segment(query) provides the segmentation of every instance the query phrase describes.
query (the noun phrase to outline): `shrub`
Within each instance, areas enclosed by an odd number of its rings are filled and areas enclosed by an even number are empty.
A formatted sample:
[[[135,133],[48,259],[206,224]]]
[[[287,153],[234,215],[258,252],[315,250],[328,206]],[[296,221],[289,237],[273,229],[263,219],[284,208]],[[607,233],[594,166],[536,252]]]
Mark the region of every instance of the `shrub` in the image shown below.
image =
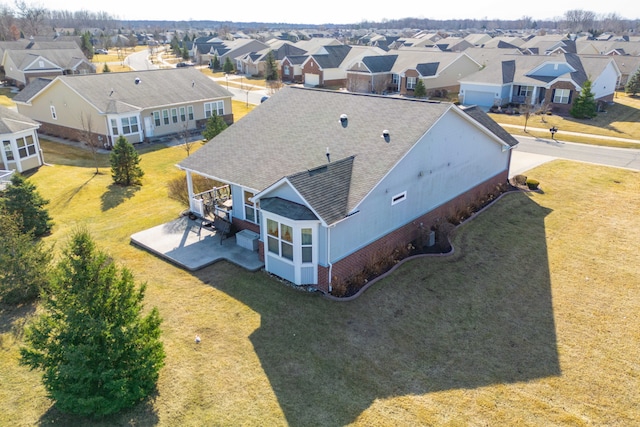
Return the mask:
[[[513,179],[514,183],[519,186],[523,186],[526,185],[527,179],[527,177],[523,175],[517,175],[513,177]]]
[[[526,183],[527,187],[531,190],[535,190],[537,189],[539,185],[539,181],[530,178],[526,180]]]
[[[174,178],[168,181],[167,186],[169,198],[176,200],[189,207],[189,199],[186,175],[184,172]],[[222,185],[222,183],[196,174],[192,175],[193,190],[195,194],[203,192]]]

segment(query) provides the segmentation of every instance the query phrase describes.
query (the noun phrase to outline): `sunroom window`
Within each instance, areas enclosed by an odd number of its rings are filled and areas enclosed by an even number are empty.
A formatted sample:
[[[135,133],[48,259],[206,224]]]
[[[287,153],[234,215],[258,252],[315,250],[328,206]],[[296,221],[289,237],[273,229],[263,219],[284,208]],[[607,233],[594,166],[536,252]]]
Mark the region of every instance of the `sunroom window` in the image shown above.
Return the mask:
[[[267,219],[267,243],[268,251],[283,258],[293,261],[293,237],[292,235],[293,229],[289,226],[270,219]]]

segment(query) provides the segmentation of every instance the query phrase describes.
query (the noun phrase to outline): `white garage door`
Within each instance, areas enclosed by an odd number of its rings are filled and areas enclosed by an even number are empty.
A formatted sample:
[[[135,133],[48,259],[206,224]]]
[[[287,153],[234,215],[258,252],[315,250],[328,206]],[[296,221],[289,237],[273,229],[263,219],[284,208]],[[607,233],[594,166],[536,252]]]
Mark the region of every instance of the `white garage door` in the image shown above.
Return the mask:
[[[466,90],[464,96],[464,105],[475,105],[487,107],[490,107],[494,105],[495,96],[495,92],[474,91]]]
[[[307,86],[319,86],[320,82],[320,76],[317,74],[311,74],[305,73],[304,78],[304,85]]]

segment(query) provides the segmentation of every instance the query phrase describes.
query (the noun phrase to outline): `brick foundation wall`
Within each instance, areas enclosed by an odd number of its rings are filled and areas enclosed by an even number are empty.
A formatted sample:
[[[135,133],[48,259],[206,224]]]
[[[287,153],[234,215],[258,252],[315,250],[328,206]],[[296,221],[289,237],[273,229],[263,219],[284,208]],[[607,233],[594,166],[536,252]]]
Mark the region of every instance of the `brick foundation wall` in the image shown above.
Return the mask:
[[[467,208],[489,194],[495,193],[496,188],[508,182],[508,169],[484,182],[415,220],[401,227],[354,253],[333,264],[331,271],[331,281],[345,281],[364,269],[367,264],[385,254],[389,254],[396,248],[407,245],[417,239],[422,223],[422,229],[429,229],[440,218],[446,219],[453,216],[458,212]],[[318,289],[329,292],[329,267],[318,266]]]

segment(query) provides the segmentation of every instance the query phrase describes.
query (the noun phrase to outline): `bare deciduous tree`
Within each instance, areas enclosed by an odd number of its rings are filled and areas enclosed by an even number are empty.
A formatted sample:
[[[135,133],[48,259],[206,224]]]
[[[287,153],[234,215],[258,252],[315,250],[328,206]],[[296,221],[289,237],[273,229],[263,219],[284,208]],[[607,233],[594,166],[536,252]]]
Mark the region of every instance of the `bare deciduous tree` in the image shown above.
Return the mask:
[[[30,35],[38,35],[43,27],[46,17],[47,19],[48,11],[43,5],[28,4],[23,0],[16,0],[15,4],[19,18],[21,19],[23,32]]]
[[[94,135],[93,132],[93,123],[92,116],[88,114],[81,113],[81,127],[82,125],[81,135],[84,143],[88,146],[92,153],[94,161],[95,167],[95,175],[99,174],[98,149],[102,148],[100,143]]]
[[[594,12],[582,10],[583,9],[575,9],[566,11],[564,15],[567,26],[570,31],[574,32],[578,32],[593,29],[594,23],[596,16]]]
[[[190,140],[189,121],[187,120],[182,126],[180,133],[180,137],[183,142],[183,147],[186,152],[188,157],[198,141]]]

